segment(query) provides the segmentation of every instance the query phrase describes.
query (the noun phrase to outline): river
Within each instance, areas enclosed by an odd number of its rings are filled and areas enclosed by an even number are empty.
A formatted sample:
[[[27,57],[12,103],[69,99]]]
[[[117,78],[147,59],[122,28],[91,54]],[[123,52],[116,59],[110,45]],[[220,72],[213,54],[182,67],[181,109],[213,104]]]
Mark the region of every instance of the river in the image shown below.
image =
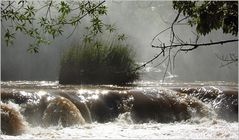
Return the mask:
[[[1,138],[4,139],[153,139],[238,139],[238,83],[217,81],[207,82],[196,82],[186,83],[172,82],[164,83],[144,81],[136,82],[130,85],[124,86],[102,85],[98,86],[94,85],[61,85],[56,81],[6,81],[1,83],[1,103],[11,107],[22,115],[24,123],[24,132],[19,135],[13,136],[1,131]],[[78,123],[72,124],[69,115],[63,120],[63,116],[59,116],[58,107],[63,105],[57,103],[54,107],[54,111],[49,113],[47,110],[52,109],[50,105],[57,98],[69,101],[71,106],[76,106],[79,110],[84,120],[84,124]],[[61,110],[65,114],[70,114],[72,110]],[[6,127],[6,123],[1,122],[2,129]],[[51,119],[46,120],[46,116]]]

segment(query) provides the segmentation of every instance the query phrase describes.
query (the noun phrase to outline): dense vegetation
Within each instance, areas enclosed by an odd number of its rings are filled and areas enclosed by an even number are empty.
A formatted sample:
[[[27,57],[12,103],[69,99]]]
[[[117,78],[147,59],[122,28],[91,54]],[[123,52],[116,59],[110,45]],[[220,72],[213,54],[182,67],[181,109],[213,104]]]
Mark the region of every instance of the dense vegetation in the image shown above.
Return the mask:
[[[62,84],[113,84],[120,85],[128,83],[133,81],[139,78],[139,74],[134,70],[137,66],[134,58],[134,54],[132,50],[128,46],[116,41],[111,44],[101,41],[99,42],[81,43],[81,45],[75,45],[70,48],[64,55],[61,61],[61,65],[59,77],[59,83]]]

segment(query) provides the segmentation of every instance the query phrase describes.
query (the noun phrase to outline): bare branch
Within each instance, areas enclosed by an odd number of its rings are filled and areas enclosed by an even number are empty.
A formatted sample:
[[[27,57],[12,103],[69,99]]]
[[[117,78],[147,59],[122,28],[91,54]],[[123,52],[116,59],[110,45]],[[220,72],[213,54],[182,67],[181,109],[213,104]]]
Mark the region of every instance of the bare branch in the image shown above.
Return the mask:
[[[12,1],[7,1],[9,2],[7,6],[3,9],[1,9],[1,11],[5,11],[6,10],[10,7],[11,7],[14,2],[15,4],[15,1],[10,2]]]
[[[165,77],[168,70],[168,68],[170,68],[170,72],[172,72],[172,71],[171,67],[172,69],[171,62],[171,52],[172,48],[173,47],[170,47],[168,53],[169,58],[168,56],[168,61],[163,77],[163,82],[164,82]],[[179,11],[176,17],[171,25],[170,29],[171,27],[171,33],[172,37],[171,40],[171,44],[170,45],[172,46],[174,41],[175,38],[174,25],[177,21],[181,13]],[[167,46],[164,46],[164,50],[166,47]]]
[[[67,39],[71,37],[75,31],[78,26],[78,23],[76,23],[76,25],[74,27],[73,31],[68,35]]]
[[[53,1],[51,0],[48,6],[46,13],[46,18],[48,17],[48,13],[51,21],[51,11],[50,13],[51,9],[51,8]]]
[[[170,29],[172,27],[169,27],[160,32],[156,35],[154,36],[150,44],[151,44],[152,47],[153,45],[153,43],[156,38],[161,34],[166,31]],[[161,42],[161,41],[160,40],[160,42]]]
[[[224,67],[229,65],[235,63],[237,64],[238,60],[238,55],[237,57],[234,53],[230,53],[229,56],[223,56],[225,55],[220,56],[216,54],[216,56],[221,62],[222,60],[222,63],[220,67]]]
[[[175,60],[177,55],[183,47],[182,45],[180,48],[180,49],[177,50],[173,57],[173,68],[175,68]]]
[[[157,67],[167,60],[169,56],[166,57],[158,64],[153,67]]]
[[[158,46],[152,45],[153,48],[162,48],[160,49],[165,48],[174,48],[182,46],[192,46],[192,48],[186,49],[181,49],[181,51],[190,51],[195,49],[200,46],[208,46],[220,44],[222,45],[222,44],[234,42],[238,42],[238,39],[234,39],[232,40],[227,40],[215,42],[205,43],[198,43],[200,44],[194,43],[186,43],[182,44],[170,45],[162,47],[163,46]]]
[[[163,52],[162,50],[161,52],[151,59],[145,63],[136,68],[135,67],[135,71],[139,70],[139,69],[143,68],[148,64],[152,62],[160,56]]]
[[[151,44],[151,47],[155,39],[161,34],[164,32],[172,28],[172,26],[169,27],[160,32],[157,35],[154,36],[150,44]],[[187,19],[187,18],[189,18],[189,16],[183,18],[178,21],[177,20],[179,18],[179,15],[178,16],[176,16],[176,18],[175,18],[176,20],[174,20],[173,25],[177,24],[178,25],[179,23]],[[176,18],[177,18],[177,19]],[[177,23],[176,22],[177,22]],[[160,42],[161,42],[161,41]]]

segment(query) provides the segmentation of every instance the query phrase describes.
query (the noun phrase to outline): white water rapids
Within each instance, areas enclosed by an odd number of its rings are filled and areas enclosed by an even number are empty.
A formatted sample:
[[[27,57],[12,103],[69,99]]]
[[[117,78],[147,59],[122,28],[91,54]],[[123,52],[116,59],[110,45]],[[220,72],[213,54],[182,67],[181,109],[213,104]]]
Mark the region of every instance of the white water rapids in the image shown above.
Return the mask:
[[[29,127],[27,132],[19,136],[15,136],[1,135],[1,139],[238,139],[238,122],[229,123],[225,121],[221,120],[210,120],[204,119],[206,120],[197,120],[184,122],[172,123],[165,123],[167,124],[159,123],[153,123],[155,122],[140,124],[132,124],[125,122],[121,122],[125,120],[117,122],[111,122],[102,124],[98,123],[87,124],[82,126],[76,126],[68,127],[64,128],[60,126],[51,127],[47,128],[37,127]]]

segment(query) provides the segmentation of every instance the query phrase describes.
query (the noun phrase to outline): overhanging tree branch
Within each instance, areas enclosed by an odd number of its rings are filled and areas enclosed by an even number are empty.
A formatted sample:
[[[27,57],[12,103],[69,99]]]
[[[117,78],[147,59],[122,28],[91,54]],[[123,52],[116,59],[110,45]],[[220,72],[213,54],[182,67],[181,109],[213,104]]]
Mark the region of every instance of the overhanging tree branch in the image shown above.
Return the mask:
[[[201,46],[208,46],[221,44],[222,45],[226,43],[237,42],[238,42],[238,39],[235,39],[231,40],[227,40],[215,42],[205,43],[200,43],[196,44],[192,43],[185,43],[172,45],[164,46],[161,45],[159,46],[152,45],[153,48],[162,48],[160,49],[164,48],[162,49],[169,48],[174,48],[184,46],[192,46],[192,48],[185,49],[181,48],[180,51],[190,51],[195,49]]]
[[[136,71],[140,69],[143,68],[148,64],[152,62],[160,56],[163,52],[162,50],[160,53],[156,55],[151,59],[142,65],[141,65],[134,70]]]
[[[197,3],[195,2],[173,2],[174,6],[174,9],[178,10],[178,13],[172,23],[171,26],[158,33],[158,34],[154,36],[151,42],[151,47],[154,48],[159,48],[160,50],[159,54],[154,57],[137,68],[139,69],[143,68],[150,63],[154,61],[161,56],[165,58],[158,64],[162,64],[161,62],[165,62],[167,60],[166,68],[163,76],[163,80],[164,80],[166,73],[170,67],[170,73],[172,68],[171,63],[171,57],[173,57],[173,68],[174,66],[174,62],[176,57],[179,53],[180,52],[187,52],[192,51],[200,47],[203,47],[217,45],[222,45],[227,43],[238,42],[238,39],[232,39],[213,42],[202,43],[198,43],[199,38],[199,34],[205,35],[215,28],[216,27],[212,27],[208,30],[210,31],[203,32],[203,30],[199,30],[197,29],[198,34],[193,33],[196,35],[195,43],[191,43],[191,38],[188,44],[188,42],[183,40],[175,33],[174,28],[177,25],[182,25],[178,23],[188,19],[188,23],[192,26],[194,26],[198,27],[197,23],[196,23],[191,19],[198,18],[197,15],[202,13],[194,13],[198,11],[193,11],[192,8],[203,8],[194,3]],[[238,56],[233,54],[234,55],[230,54],[229,58],[223,57],[218,57],[219,60],[226,62],[221,66],[225,66],[235,62],[238,62]],[[224,23],[220,28],[223,28],[223,33],[230,33],[233,35],[237,35],[238,29],[234,28],[234,24],[229,24],[225,25],[229,28],[224,28]],[[159,39],[160,34],[164,33],[169,30],[170,30],[170,40],[169,38],[170,43],[168,44],[167,44]],[[238,14],[237,15],[237,10],[233,9],[227,9],[225,10],[231,11],[231,10],[235,12],[236,14],[232,16],[237,18]],[[207,12],[207,10],[205,10],[208,17],[212,13],[218,11],[211,11],[211,13],[208,13]],[[180,19],[179,19],[181,11],[183,14],[184,18]],[[160,45],[155,45],[156,39],[158,40],[159,44]],[[232,3],[229,4],[225,2],[226,6],[230,7],[230,4],[234,4]],[[225,18],[225,15],[222,15],[222,18]],[[168,53],[166,57],[165,56],[166,51]],[[204,26],[201,27],[201,22],[199,27],[203,28]],[[206,3],[210,5],[212,3]],[[225,30],[227,29],[233,29],[231,30]],[[180,9],[180,6],[184,6],[182,7]],[[207,20],[209,19],[204,19]],[[232,28],[230,27],[233,26]]]
[[[104,3],[107,2],[105,0],[99,3],[99,4],[88,11],[86,12],[88,13],[86,13],[74,20],[70,22],[59,23],[52,25],[55,26],[61,24],[68,24],[73,25],[71,24],[77,23],[81,20],[91,12],[93,12],[94,11]]]
[[[38,1],[39,3],[40,7],[36,6],[35,2],[29,2],[26,0],[20,0],[19,2],[11,1],[3,1],[1,4],[1,15],[2,27],[6,24],[6,31],[3,37],[7,45],[13,44],[13,42],[15,39],[15,32],[21,32],[30,37],[33,38],[27,50],[30,52],[37,53],[38,47],[43,44],[48,45],[50,44],[52,40],[64,33],[64,26],[68,25],[74,28],[72,32],[68,37],[72,35],[76,29],[76,28],[86,16],[89,15],[89,24],[84,26],[88,27],[88,25],[93,28],[88,28],[88,32],[92,37],[99,33],[101,33],[106,27],[102,20],[100,17],[107,14],[107,7],[102,4],[106,2],[106,0],[100,1],[99,2],[93,1],[83,1],[76,4],[71,1],[66,1],[62,0],[57,2],[50,0],[46,2],[42,2]],[[51,40],[45,35],[49,35],[53,38]],[[41,10],[43,9],[45,9],[43,17]],[[41,3],[45,3],[42,7]]]

